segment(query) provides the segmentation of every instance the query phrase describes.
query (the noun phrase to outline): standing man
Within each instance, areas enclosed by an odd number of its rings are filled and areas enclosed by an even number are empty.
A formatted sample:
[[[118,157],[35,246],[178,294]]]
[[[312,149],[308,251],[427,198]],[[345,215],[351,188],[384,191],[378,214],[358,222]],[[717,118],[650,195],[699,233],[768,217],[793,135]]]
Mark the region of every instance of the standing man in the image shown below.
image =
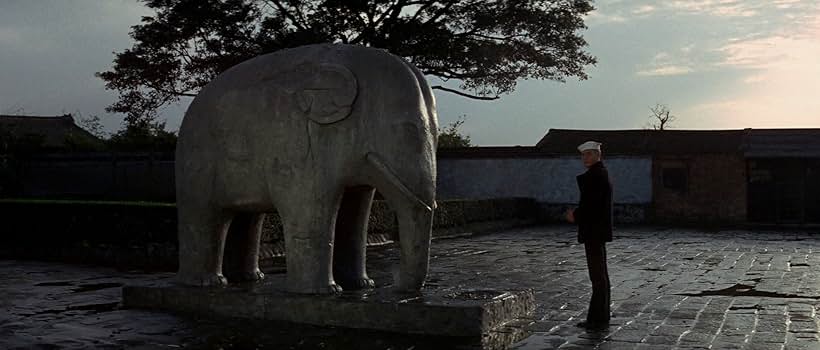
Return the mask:
[[[584,165],[588,170],[576,178],[580,192],[580,202],[576,209],[567,211],[566,218],[570,223],[576,223],[578,227],[578,241],[584,244],[587,263],[593,290],[586,322],[581,322],[577,326],[592,329],[602,329],[607,327],[610,319],[610,283],[607,269],[605,244],[612,241],[612,185],[606,168],[601,160],[601,142],[589,141],[578,146]]]

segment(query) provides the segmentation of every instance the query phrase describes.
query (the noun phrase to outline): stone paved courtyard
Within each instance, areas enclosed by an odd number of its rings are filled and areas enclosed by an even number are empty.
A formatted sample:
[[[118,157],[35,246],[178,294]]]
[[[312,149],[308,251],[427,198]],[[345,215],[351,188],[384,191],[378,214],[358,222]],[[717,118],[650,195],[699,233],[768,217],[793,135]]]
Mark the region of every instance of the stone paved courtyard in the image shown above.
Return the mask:
[[[533,288],[538,305],[533,317],[509,324],[509,330],[526,330],[529,336],[511,347],[517,349],[820,349],[818,330],[820,299],[820,234],[812,231],[709,231],[689,229],[619,228],[615,242],[608,245],[613,317],[609,331],[589,333],[573,326],[584,318],[590,289],[581,245],[576,244],[574,229],[568,226],[548,226],[514,230],[488,235],[434,241],[429,285],[501,289]],[[118,308],[121,284],[169,277],[169,274],[146,274],[42,262],[0,261],[0,348],[229,348],[418,349],[440,347],[442,343],[428,342],[410,337],[287,325],[258,325],[236,320],[210,320]],[[395,247],[372,249],[368,264],[377,285],[389,284],[396,259]]]

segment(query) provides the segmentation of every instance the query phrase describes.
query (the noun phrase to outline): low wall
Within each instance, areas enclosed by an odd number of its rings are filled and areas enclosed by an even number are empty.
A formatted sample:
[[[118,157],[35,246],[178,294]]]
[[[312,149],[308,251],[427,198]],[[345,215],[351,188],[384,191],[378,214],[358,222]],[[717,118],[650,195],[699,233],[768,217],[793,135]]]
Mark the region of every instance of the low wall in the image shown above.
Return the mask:
[[[649,205],[633,204],[624,204],[616,203],[613,207],[613,216],[614,224],[641,224],[650,222],[650,209]],[[568,209],[577,207],[577,204],[560,204],[538,203],[538,213],[539,221],[545,223],[561,223],[565,222],[565,214]]]
[[[0,236],[0,259],[19,258],[99,264],[128,268],[175,270],[177,261],[176,208],[174,204],[122,202],[0,200],[0,210],[3,214],[3,230]],[[534,200],[523,198],[485,200],[440,200],[434,218],[434,237],[438,237],[531,224],[535,222],[538,210]],[[374,201],[369,224],[368,243],[374,245],[389,243],[399,238],[395,214],[385,201]],[[263,229],[262,263],[264,264],[284,255],[281,221],[275,212],[267,215]]]
[[[173,202],[175,198],[174,165],[173,153],[67,153],[65,154],[47,154],[37,155],[27,159],[19,159],[4,166],[0,163],[0,196],[8,198],[43,198],[47,199],[62,198],[98,200],[141,200]]]
[[[95,200],[137,200],[171,202],[175,201],[174,160],[172,153],[72,153],[68,154],[44,154],[16,162],[14,166],[0,167],[0,197],[13,198],[65,198]],[[471,148],[451,150],[440,150],[437,154],[437,195],[438,199],[479,199],[524,197],[547,203],[577,203],[579,195],[575,177],[585,171],[578,158],[539,153],[533,148],[523,152],[516,147],[501,147],[503,154],[487,153],[486,148]],[[612,156],[605,159],[614,187],[614,202],[632,205],[652,202],[652,158],[647,156]]]
[[[448,156],[440,153],[437,162],[437,197],[443,199],[528,197],[544,203],[577,203],[580,195],[576,181],[576,176],[584,172],[584,167],[577,157],[532,154],[525,158],[520,157],[492,158],[464,158],[460,155]],[[616,203],[628,205],[644,205],[652,202],[652,161],[650,157],[609,156],[605,161],[614,188],[613,199]]]

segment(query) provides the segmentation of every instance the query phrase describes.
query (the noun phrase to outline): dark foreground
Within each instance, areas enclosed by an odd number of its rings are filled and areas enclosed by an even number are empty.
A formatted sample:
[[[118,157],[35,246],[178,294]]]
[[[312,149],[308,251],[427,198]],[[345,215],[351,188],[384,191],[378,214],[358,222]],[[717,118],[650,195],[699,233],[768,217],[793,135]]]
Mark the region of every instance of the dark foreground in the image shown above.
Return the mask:
[[[526,337],[511,348],[528,349],[820,349],[818,330],[820,299],[820,236],[811,232],[735,231],[708,232],[695,230],[641,228],[620,230],[615,242],[608,246],[614,317],[607,332],[586,332],[573,326],[584,318],[590,290],[583,257],[583,247],[576,244],[572,227],[554,226],[505,231],[494,235],[434,241],[429,285],[495,289],[534,289],[537,306],[533,316],[507,325],[510,330],[523,333]],[[241,349],[411,349],[472,347],[459,341],[344,329],[170,315],[164,313],[123,309],[119,306],[122,285],[167,278],[169,274],[148,274],[52,263],[9,261],[0,262],[0,349],[63,348],[118,348],[141,349],[170,348]],[[368,264],[373,278],[381,285],[389,284],[398,254],[392,247],[371,250]]]

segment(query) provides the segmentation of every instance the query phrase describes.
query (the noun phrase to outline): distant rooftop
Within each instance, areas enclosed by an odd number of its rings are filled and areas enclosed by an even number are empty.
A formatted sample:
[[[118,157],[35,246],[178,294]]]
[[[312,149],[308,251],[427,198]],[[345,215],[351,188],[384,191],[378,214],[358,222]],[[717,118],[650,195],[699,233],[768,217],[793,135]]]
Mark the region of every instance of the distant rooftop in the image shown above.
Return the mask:
[[[548,153],[565,154],[577,154],[577,146],[589,140],[597,141],[603,143],[602,148],[605,154],[616,155],[684,154],[721,153],[740,153],[745,130],[589,130],[551,129],[535,146]]]
[[[60,148],[65,146],[66,138],[70,136],[99,140],[94,135],[76,125],[73,118],[70,114],[58,116],[31,116],[9,115],[0,115],[0,131],[8,132],[17,137],[23,137],[29,135],[38,135],[43,137],[43,142],[42,146],[49,148]]]
[[[748,129],[746,139],[744,152],[747,157],[757,158],[774,157],[805,157],[820,158],[820,129]]]
[[[693,154],[720,154],[733,153],[742,154],[748,157],[820,157],[820,129],[749,129],[727,130],[582,130],[552,129],[535,145],[543,152],[550,154],[577,154],[577,145],[590,140],[601,142],[605,154],[618,155]]]
[[[457,158],[461,159],[466,158],[515,158],[542,157],[546,154],[537,147],[529,146],[481,146],[483,147],[449,148],[444,148],[437,150],[437,158]]]

